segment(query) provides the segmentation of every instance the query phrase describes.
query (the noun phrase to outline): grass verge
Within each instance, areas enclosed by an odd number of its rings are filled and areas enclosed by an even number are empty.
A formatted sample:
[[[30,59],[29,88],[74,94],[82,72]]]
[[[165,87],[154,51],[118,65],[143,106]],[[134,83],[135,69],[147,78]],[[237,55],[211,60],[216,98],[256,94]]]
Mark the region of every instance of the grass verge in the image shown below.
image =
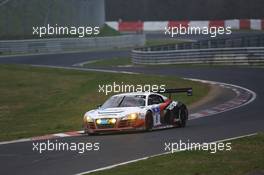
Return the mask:
[[[84,38],[99,37],[116,36],[123,35],[120,32],[112,28],[106,24],[104,24],[104,25],[100,27],[100,33],[97,35],[85,35]],[[11,36],[5,35],[7,36],[0,36],[0,39],[7,40],[11,40],[28,39],[38,39],[40,40],[44,38],[41,38],[37,35],[26,35],[20,36],[22,35]],[[79,38],[80,35],[79,34],[73,35],[75,34],[68,34],[63,35],[46,35],[45,34],[44,39],[57,38]]]
[[[181,79],[176,77],[169,77],[142,75],[117,74],[111,73],[89,72],[71,70],[44,68],[40,68],[28,66],[14,65],[0,65],[0,79],[1,83],[0,90],[0,140],[9,140],[65,131],[74,130],[80,130],[82,123],[82,117],[85,112],[96,107],[98,104],[102,104],[111,94],[107,96],[98,92],[98,85],[118,83],[131,84],[135,85],[154,84],[160,85],[165,84],[167,88],[178,87],[193,87],[194,93],[193,97],[188,97],[184,94],[178,94],[177,99],[189,104],[198,100],[207,95],[210,88],[206,85]]]
[[[138,175],[145,175],[149,174],[154,175],[173,175],[171,174],[180,175],[230,175],[261,174],[264,172],[264,134],[260,134],[258,135],[249,137],[231,141],[232,145],[232,151],[226,151],[218,152],[214,154],[204,151],[190,151],[180,152],[168,155],[160,156],[118,167],[108,170],[92,173],[92,175],[131,175],[129,174]]]
[[[102,36],[100,37],[105,36],[118,36],[122,34],[118,31],[112,28],[106,24],[104,24],[104,25],[100,30],[100,34],[97,36]]]

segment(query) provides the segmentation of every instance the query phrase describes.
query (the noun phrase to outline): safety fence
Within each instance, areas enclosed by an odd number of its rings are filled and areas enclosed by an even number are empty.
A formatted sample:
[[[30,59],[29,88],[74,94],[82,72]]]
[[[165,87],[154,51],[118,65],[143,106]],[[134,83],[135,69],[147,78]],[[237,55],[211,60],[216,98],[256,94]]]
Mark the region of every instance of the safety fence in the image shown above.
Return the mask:
[[[10,40],[0,41],[0,54],[17,53],[52,53],[68,51],[74,51],[94,49],[116,48],[133,47],[139,47],[145,45],[145,35],[141,34],[135,35],[125,35],[109,37],[102,37],[80,38],[67,38],[45,39],[23,40]]]
[[[158,46],[146,47],[134,49],[131,54],[133,63],[138,64],[197,64],[197,63],[201,64],[205,63],[206,64],[255,64],[264,63],[264,35],[259,35],[253,36],[228,39],[200,40],[202,41],[185,43],[173,44]]]

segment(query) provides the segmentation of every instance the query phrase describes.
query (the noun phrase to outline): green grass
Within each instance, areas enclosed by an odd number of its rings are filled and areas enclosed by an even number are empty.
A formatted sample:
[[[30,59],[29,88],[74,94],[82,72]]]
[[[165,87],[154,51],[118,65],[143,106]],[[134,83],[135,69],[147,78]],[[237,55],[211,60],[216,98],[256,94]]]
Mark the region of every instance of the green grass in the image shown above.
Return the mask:
[[[118,36],[122,34],[118,31],[112,28],[106,24],[103,24],[105,25],[101,28],[100,33],[98,36]]]
[[[264,134],[260,134],[258,135],[231,141],[232,151],[218,151],[217,153],[213,154],[206,151],[190,151],[180,152],[172,154],[161,156],[156,157],[122,166],[117,167],[109,170],[101,171],[94,173],[90,173],[93,175],[131,175],[129,174],[138,175],[149,175],[147,174],[156,175],[244,175],[248,173],[264,171]]]
[[[131,59],[127,57],[116,57],[118,58],[105,59],[101,59],[90,62],[86,64],[84,64],[84,67],[101,67],[99,66],[104,67],[114,67],[119,66],[132,65]]]
[[[198,100],[208,94],[209,87],[203,84],[189,81],[174,77],[169,77],[141,75],[133,75],[108,73],[90,72],[71,70],[44,68],[40,68],[28,66],[8,65],[0,65],[0,80],[1,84],[0,89],[0,140],[9,140],[59,132],[81,129],[83,113],[94,108],[99,104],[102,104],[111,94],[107,96],[98,92],[98,85],[118,83],[131,84],[135,85],[154,84],[160,85],[165,84],[167,88],[178,87],[193,87],[194,91],[194,96],[188,97],[184,94],[178,94],[177,99],[189,104]]]
[[[46,38],[44,39],[53,38],[83,38],[78,36],[81,36],[81,34],[71,35],[69,34],[68,36],[67,34],[63,35],[45,35],[40,38],[39,35],[22,35],[19,34],[15,35],[8,35],[0,36],[0,39],[7,40],[24,39],[41,39]],[[100,28],[100,33],[97,35],[85,35],[84,37],[88,38],[91,37],[101,37],[114,36],[118,36],[122,34],[118,31],[117,31],[106,24],[105,24],[101,27]],[[78,27],[77,25],[76,27]]]

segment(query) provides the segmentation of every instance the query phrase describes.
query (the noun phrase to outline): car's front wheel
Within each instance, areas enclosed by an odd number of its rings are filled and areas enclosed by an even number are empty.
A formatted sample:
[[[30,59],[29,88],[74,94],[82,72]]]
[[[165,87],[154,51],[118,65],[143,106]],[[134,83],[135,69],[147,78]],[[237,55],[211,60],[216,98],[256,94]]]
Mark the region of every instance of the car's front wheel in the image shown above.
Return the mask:
[[[153,127],[153,117],[151,112],[149,111],[148,111],[145,118],[145,127],[146,131],[151,131]]]

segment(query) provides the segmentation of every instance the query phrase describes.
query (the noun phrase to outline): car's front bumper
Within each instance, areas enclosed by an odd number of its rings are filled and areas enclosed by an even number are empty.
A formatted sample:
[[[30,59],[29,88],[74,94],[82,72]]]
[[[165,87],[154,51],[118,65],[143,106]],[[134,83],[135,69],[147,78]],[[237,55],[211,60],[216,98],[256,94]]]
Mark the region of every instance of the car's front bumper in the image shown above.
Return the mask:
[[[145,121],[141,119],[137,119],[135,120],[116,120],[118,121],[114,124],[98,125],[95,121],[93,122],[84,122],[84,131],[87,133],[105,133],[114,132],[131,131],[144,130],[145,128]]]

